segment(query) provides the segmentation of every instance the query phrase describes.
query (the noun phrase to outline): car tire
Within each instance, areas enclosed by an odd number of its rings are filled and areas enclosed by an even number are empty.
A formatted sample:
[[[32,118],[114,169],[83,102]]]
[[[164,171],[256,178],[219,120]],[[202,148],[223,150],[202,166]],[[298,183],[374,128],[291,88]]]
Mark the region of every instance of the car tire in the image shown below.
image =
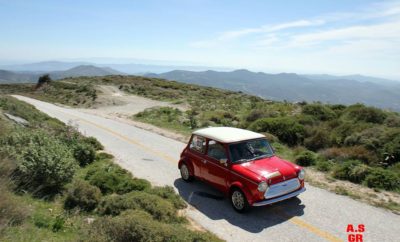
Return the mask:
[[[250,207],[246,197],[242,190],[238,188],[233,188],[230,193],[230,200],[231,204],[235,211],[239,213],[243,213],[247,211],[249,208]]]
[[[184,180],[186,182],[191,182],[193,180],[193,176],[190,175],[189,167],[185,164],[187,163],[182,163],[180,167],[180,171],[182,180]]]

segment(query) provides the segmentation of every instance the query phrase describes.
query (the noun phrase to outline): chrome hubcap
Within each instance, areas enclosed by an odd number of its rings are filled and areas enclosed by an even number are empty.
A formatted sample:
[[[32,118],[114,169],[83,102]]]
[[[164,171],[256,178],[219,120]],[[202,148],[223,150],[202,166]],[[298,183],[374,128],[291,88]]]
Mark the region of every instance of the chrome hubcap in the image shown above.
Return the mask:
[[[239,210],[243,209],[244,205],[244,198],[242,194],[238,191],[234,191],[232,194],[232,202],[236,209],[237,208]]]
[[[187,166],[183,164],[181,167],[180,172],[181,170],[181,175],[184,180],[188,180],[189,178],[189,172]]]

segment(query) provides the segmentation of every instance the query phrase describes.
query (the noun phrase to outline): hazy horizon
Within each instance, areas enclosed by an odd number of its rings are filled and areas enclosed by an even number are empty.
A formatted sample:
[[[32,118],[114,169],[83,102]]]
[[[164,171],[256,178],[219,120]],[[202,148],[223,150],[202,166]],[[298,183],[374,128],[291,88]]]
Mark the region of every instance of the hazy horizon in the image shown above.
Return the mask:
[[[77,63],[77,65],[93,65],[103,67],[109,67],[106,65],[135,65],[152,66],[175,67],[182,67],[183,69],[172,69],[170,70],[204,71],[209,70],[226,72],[244,69],[253,72],[261,72],[271,74],[292,73],[300,75],[329,75],[341,77],[344,76],[361,76],[379,78],[400,82],[400,76],[399,78],[374,75],[368,75],[361,73],[349,73],[345,74],[337,73],[330,73],[314,72],[316,73],[305,72],[277,71],[260,69],[246,68],[240,67],[218,66],[212,66],[202,65],[197,63],[173,62],[155,60],[133,59],[103,58],[82,58],[84,59],[76,58],[69,59],[61,59],[30,61],[6,61],[0,60],[0,70],[4,67],[26,65],[44,63],[58,62],[65,63]],[[191,67],[198,68],[197,70],[185,69],[183,67]],[[129,74],[134,74],[132,73],[126,73]]]
[[[0,0],[0,12],[2,19],[0,26],[2,33],[0,53],[0,64],[30,63],[53,60],[70,61],[109,59],[120,63],[151,64],[197,66],[237,69],[246,69],[271,73],[282,73],[349,75],[358,74],[400,80],[400,1],[376,1],[372,0],[338,1],[308,1],[285,3],[273,1],[223,1],[199,0],[185,1],[181,0],[134,2],[125,0],[110,2],[87,1],[79,2],[40,0],[32,2],[17,0],[12,2]]]

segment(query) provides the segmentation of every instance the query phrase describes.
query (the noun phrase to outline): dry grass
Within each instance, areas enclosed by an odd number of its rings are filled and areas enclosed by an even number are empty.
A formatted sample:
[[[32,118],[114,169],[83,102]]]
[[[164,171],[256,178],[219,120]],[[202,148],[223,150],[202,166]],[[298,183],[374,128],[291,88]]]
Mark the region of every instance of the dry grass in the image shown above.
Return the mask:
[[[400,194],[393,192],[386,191],[382,191],[370,188],[357,184],[352,183],[347,181],[332,179],[328,174],[318,171],[313,168],[306,168],[307,175],[305,180],[312,185],[318,187],[322,188],[335,193],[348,196],[356,200],[364,202],[374,206],[379,207],[385,208],[397,214],[400,214]]]

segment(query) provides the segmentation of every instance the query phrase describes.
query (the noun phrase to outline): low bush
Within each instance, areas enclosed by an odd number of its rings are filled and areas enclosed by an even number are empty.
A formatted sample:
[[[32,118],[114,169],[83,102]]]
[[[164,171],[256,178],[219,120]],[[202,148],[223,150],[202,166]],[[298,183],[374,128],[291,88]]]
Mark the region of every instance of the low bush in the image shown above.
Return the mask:
[[[352,146],[350,147],[335,147],[326,149],[319,152],[320,155],[326,159],[329,160],[333,159],[337,161],[343,161],[351,159],[354,160],[360,160],[368,164],[376,164],[380,161],[376,154],[373,153],[362,146]]]
[[[98,152],[100,153],[96,153],[96,160],[110,160],[114,158],[114,156],[108,153],[102,152]]]
[[[320,149],[322,149],[330,146],[331,144],[329,136],[329,132],[323,129],[317,129],[313,135],[309,137],[304,140],[304,146],[308,149],[313,151],[317,151]]]
[[[109,162],[104,161],[103,163],[97,164],[92,164],[94,165],[88,169],[85,179],[92,185],[97,186],[102,192],[104,194],[116,193],[121,194],[136,190],[140,191],[150,189],[151,185],[148,181],[143,179],[133,178],[131,174],[127,171]]]
[[[333,162],[322,159],[318,159],[315,165],[317,170],[325,172],[327,172],[333,169],[334,165],[334,163]]]
[[[360,121],[374,123],[382,124],[388,115],[383,111],[377,108],[371,107],[367,107],[361,104],[355,104],[357,105],[352,105],[347,108],[345,112],[348,111],[349,116],[351,119],[355,119],[356,121]]]
[[[221,241],[215,236],[209,233],[192,231],[180,225],[174,225],[161,223],[152,219],[150,215],[145,212],[136,210],[129,210],[116,217],[104,217],[96,220],[92,225],[89,234],[90,240],[123,242],[130,241],[145,242],[152,241],[156,242],[173,241],[182,241],[205,242]]]
[[[39,228],[49,228],[51,227],[53,222],[51,217],[47,215],[38,212],[32,216],[32,219],[35,226]]]
[[[334,119],[336,116],[335,112],[330,109],[329,106],[315,103],[316,104],[308,104],[303,106],[302,113],[304,114],[313,116],[322,121],[326,121],[329,120]]]
[[[361,161],[357,160],[349,160],[338,164],[334,167],[333,174],[334,177],[340,179],[347,180],[351,181],[355,183],[361,183],[368,175],[371,171],[371,168],[361,163]]]
[[[96,156],[96,152],[92,145],[87,144],[83,143],[78,143],[74,148],[73,152],[74,156],[74,157],[82,167],[86,166],[86,165],[90,164],[94,161]]]
[[[51,229],[53,232],[57,232],[64,228],[65,220],[65,218],[61,215],[56,216],[55,218],[49,215],[37,212],[37,213],[32,216],[33,223],[36,227],[41,228]]]
[[[92,137],[85,137],[82,139],[82,143],[83,142],[92,146],[96,151],[101,150],[105,149],[104,148],[104,147],[96,138]]]
[[[301,166],[310,166],[315,164],[316,162],[316,156],[313,152],[309,151],[302,151],[295,159],[295,163]]]
[[[101,198],[101,192],[99,188],[95,186],[90,185],[87,181],[77,180],[71,186],[68,191],[66,199],[64,204],[66,209],[71,209],[77,207],[83,210],[88,211],[95,209]]]
[[[173,204],[176,209],[182,209],[187,207],[187,205],[181,197],[181,196],[177,194],[173,188],[174,187],[169,186],[166,186],[162,187],[156,187],[149,189],[151,190],[146,191],[151,194],[154,194],[162,198],[167,200]]]
[[[398,136],[392,140],[384,145],[383,151],[385,163],[386,166],[392,165],[396,163],[400,163],[400,136]]]
[[[266,118],[260,119],[252,123],[248,128],[252,130],[258,132],[268,132],[276,136],[283,142],[289,145],[295,145],[302,142],[304,137],[305,130],[303,125],[299,124],[294,118],[286,117],[280,117],[278,118]]]
[[[392,171],[387,170],[380,168],[376,168],[371,170],[370,174],[367,175],[365,179],[365,183],[368,187],[375,188],[379,188],[389,190],[393,190],[400,191],[400,179],[399,175]]]
[[[129,209],[134,209],[143,210],[151,214],[153,218],[160,221],[169,222],[180,222],[185,218],[177,216],[177,210],[172,203],[156,195],[149,194],[145,192],[141,191],[135,191],[126,194],[120,195],[111,195],[103,198],[98,207],[98,212],[103,215],[118,215],[123,211]]]
[[[52,194],[59,191],[65,184],[71,181],[77,167],[76,163],[68,147],[55,138],[41,131],[35,131],[27,132],[22,130],[11,134],[1,141],[3,147],[11,156],[17,160],[17,170],[15,174],[16,182],[22,189],[26,189],[39,195],[43,195]]]
[[[355,183],[362,183],[367,176],[371,171],[372,169],[368,166],[364,164],[360,164],[355,166],[354,166],[349,173],[349,175],[348,180],[351,181]]]

